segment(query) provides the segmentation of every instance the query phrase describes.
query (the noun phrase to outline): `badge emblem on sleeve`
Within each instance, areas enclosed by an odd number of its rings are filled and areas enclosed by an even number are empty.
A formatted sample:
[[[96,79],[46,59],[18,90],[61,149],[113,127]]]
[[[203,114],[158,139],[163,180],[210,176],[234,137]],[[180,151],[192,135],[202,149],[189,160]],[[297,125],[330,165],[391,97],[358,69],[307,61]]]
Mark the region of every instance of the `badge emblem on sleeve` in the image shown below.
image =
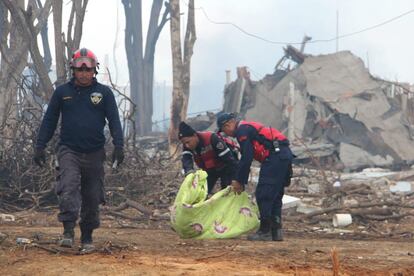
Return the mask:
[[[97,92],[93,92],[90,96],[91,100],[94,105],[96,105],[100,103],[103,97],[103,95],[101,93]]]
[[[218,148],[216,149],[223,150],[225,148],[224,144],[222,142],[218,142],[216,146]]]

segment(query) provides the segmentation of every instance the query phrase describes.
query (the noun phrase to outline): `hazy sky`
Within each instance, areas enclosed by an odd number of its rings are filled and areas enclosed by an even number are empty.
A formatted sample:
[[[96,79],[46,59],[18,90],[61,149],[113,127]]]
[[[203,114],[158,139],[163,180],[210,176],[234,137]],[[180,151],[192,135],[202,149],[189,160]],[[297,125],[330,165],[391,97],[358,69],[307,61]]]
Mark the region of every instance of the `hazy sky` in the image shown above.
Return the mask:
[[[339,12],[339,35],[360,30],[390,19],[414,8],[414,1],[409,0],[195,0],[196,7],[202,7],[212,21],[231,22],[249,32],[273,41],[300,42],[304,34],[311,36],[314,40],[334,38],[336,34],[336,13]],[[244,34],[232,26],[214,24],[208,21],[201,9],[196,9],[196,29],[197,35],[192,62],[192,88],[189,108],[191,112],[222,107],[222,94],[225,78],[225,70],[230,69],[234,80],[236,67],[245,65],[251,69],[253,79],[261,79],[265,74],[272,73],[276,63],[282,55],[282,45],[271,44]],[[412,72],[412,64],[414,60],[413,41],[414,12],[395,21],[367,32],[339,40],[339,50],[349,50],[360,57],[367,64],[368,59],[370,69],[373,74],[387,79],[410,82],[414,82],[414,76]],[[114,72],[112,55],[117,24],[117,10],[119,30],[116,57],[119,69],[118,84],[124,84],[128,81],[127,64],[124,45],[124,31],[125,25],[124,12],[121,0],[89,0],[81,45],[95,51],[103,64],[105,53],[110,55],[109,69]],[[155,81],[170,85],[172,79],[171,66],[171,54],[169,36],[169,24],[167,23],[158,42],[156,52]],[[304,52],[315,55],[335,52],[337,43],[333,42],[308,44]],[[144,24],[146,24],[152,1],[143,0]],[[187,8],[186,1],[181,1],[181,10],[186,18]]]

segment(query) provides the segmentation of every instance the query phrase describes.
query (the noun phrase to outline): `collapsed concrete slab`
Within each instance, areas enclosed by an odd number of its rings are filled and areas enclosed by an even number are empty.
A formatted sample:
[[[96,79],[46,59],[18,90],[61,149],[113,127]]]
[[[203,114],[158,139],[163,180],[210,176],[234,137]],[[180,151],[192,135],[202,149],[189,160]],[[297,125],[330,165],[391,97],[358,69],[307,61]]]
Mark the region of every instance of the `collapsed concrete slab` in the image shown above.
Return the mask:
[[[245,68],[239,68],[237,80],[225,88],[224,112],[237,112],[245,119],[259,121],[283,131],[295,146],[303,148],[300,159],[331,155],[346,168],[353,170],[365,167],[374,166],[386,167],[412,164],[414,160],[414,101],[408,85],[392,83],[373,77],[365,67],[363,61],[348,51],[332,54],[306,57],[303,63],[290,70],[278,70],[259,81],[251,81]]]

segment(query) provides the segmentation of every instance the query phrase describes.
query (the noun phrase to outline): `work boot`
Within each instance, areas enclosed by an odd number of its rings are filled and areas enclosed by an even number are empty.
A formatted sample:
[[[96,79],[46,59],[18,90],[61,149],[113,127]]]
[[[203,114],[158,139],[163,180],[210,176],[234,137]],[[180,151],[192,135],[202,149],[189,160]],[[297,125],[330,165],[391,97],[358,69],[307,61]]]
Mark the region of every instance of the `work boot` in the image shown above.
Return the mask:
[[[281,219],[280,217],[275,217],[272,223],[271,228],[272,240],[275,241],[283,241],[283,235]]]
[[[256,233],[249,235],[248,235],[247,239],[251,241],[270,241],[272,240],[271,227],[271,220],[269,219],[264,219],[262,220],[261,220],[259,229]]]
[[[62,247],[66,247],[70,248],[73,246],[74,240],[74,232],[75,222],[63,222],[64,230],[62,240],[61,238],[58,242],[58,245]]]
[[[95,251],[95,246],[93,245],[93,241],[92,237],[93,229],[91,229],[84,227],[81,226],[81,245],[80,254],[87,254],[91,253]]]
[[[81,244],[80,253],[81,255],[88,254],[95,252],[96,248],[95,247],[92,243],[83,243]]]

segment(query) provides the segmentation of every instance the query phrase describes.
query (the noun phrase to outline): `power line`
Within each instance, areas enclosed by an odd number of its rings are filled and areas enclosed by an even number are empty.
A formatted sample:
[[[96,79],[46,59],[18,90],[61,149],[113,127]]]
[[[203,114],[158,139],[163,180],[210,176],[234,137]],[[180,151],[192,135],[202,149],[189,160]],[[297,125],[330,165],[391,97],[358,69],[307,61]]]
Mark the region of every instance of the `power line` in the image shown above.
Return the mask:
[[[230,25],[238,30],[243,33],[254,38],[264,41],[271,44],[284,45],[288,44],[295,45],[301,45],[303,42],[298,42],[276,41],[270,40],[258,35],[249,32],[245,30],[236,24],[232,22],[221,21],[223,22],[213,20],[209,17],[207,13],[203,7],[198,7],[194,10],[201,10],[204,15],[209,22],[213,24],[220,25]],[[369,31],[382,26],[390,23],[414,12],[414,8],[410,10],[405,12],[401,14],[389,19],[377,24],[364,28],[360,30],[327,39],[318,39],[306,42],[309,43],[331,42],[335,40],[344,38],[356,35],[364,32]],[[183,2],[188,6],[189,3]]]
[[[351,36],[364,32],[377,28],[392,22],[401,18],[405,16],[414,12],[414,9],[412,9],[392,18],[382,22],[369,27],[367,27],[358,31],[352,32],[347,34],[341,35],[336,38],[336,37],[330,39],[320,40],[316,40],[307,42],[307,43],[324,42],[329,42],[337,39],[338,38],[339,39]]]
[[[247,35],[266,42],[268,43],[275,44],[284,44],[282,45],[291,44],[302,44],[300,43],[292,43],[286,42],[272,41],[262,37],[246,31],[242,28],[235,24],[231,22],[220,22],[212,20],[207,14],[203,7],[195,8],[195,9],[199,9],[201,10],[208,21],[214,24],[221,25],[230,25],[237,29],[243,33]]]

